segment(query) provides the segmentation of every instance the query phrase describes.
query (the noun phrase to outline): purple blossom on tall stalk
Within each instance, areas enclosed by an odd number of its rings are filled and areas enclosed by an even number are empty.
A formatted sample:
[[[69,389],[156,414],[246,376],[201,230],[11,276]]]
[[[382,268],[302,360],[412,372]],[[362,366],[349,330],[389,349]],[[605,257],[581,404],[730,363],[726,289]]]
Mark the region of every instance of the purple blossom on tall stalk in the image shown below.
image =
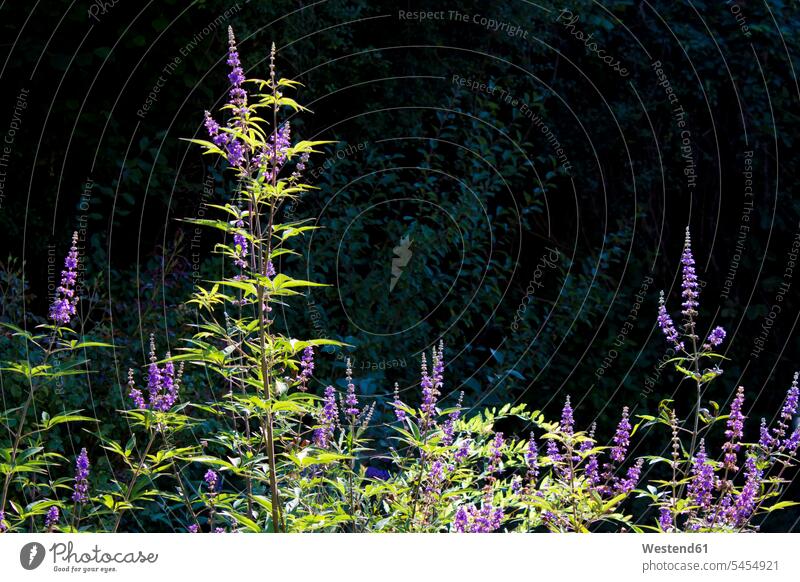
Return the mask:
[[[562,410],[561,423],[561,427],[562,431],[568,435],[572,435],[574,431],[574,421],[573,410],[571,406],[570,398],[571,397],[567,396],[564,406]]]
[[[301,370],[297,378],[298,385],[298,389],[305,392],[307,389],[307,384],[313,373],[314,369],[314,351],[313,346],[307,346],[304,350],[301,358],[300,365]]]
[[[713,348],[720,346],[726,337],[726,333],[725,329],[720,326],[716,326],[710,333],[708,337],[703,348],[710,351]]]
[[[643,464],[643,459],[638,459],[635,464],[629,467],[625,477],[620,479],[616,485],[617,491],[621,493],[630,493],[636,486],[640,477]]]
[[[224,148],[230,140],[230,134],[222,131],[220,124],[214,120],[209,111],[205,111],[204,124],[214,144],[215,145],[220,148]]]
[[[74,490],[72,500],[77,503],[85,503],[89,501],[88,490],[89,485],[88,480],[90,469],[90,465],[86,448],[82,448],[79,455],[76,460],[76,468]]]
[[[597,423],[593,422],[587,434],[585,439],[581,441],[578,447],[578,453],[586,453],[593,448],[596,443],[594,439],[596,428],[596,424]]]
[[[404,404],[400,398],[399,393],[399,385],[395,382],[394,389],[394,399],[393,404],[395,416],[398,421],[402,421],[406,419],[407,415],[406,411],[401,408]]]
[[[736,499],[733,510],[734,512],[734,521],[737,527],[741,527],[746,524],[755,509],[762,476],[762,472],[757,466],[757,461],[755,455],[748,455],[745,461],[745,483],[741,492]]]
[[[424,352],[421,357],[421,379],[420,383],[422,395],[421,411],[423,418],[423,426],[428,429],[434,421],[434,417],[438,395],[435,388],[433,380],[428,374],[427,363]],[[434,352],[434,361],[435,359],[435,350]]]
[[[800,388],[798,385],[798,373],[795,373],[792,384],[788,392],[782,408],[780,418],[788,424],[791,422],[797,412],[798,404],[798,399],[800,396]]]
[[[147,389],[147,397],[136,387],[133,375],[133,370],[129,370],[128,376],[129,396],[137,409],[148,409],[163,412],[170,410],[178,400],[180,381],[183,371],[183,363],[176,372],[173,362],[169,361],[164,364],[163,368],[159,367],[155,344],[155,337],[151,333],[150,340],[150,346]],[[165,357],[169,359],[171,353],[167,352]]]
[[[663,506],[660,509],[659,521],[659,525],[662,531],[667,532],[671,531],[673,528],[673,519],[671,510],[667,507]]]
[[[204,480],[206,484],[208,489],[208,493],[209,497],[215,497],[217,493],[217,489],[219,484],[219,479],[218,475],[214,470],[208,469],[204,476]]]
[[[449,414],[447,420],[443,423],[442,430],[443,433],[442,442],[443,446],[448,446],[452,444],[454,439],[455,423],[460,417],[464,394],[462,390],[459,395],[455,410]]]
[[[249,253],[249,245],[244,230],[245,225],[244,220],[240,219],[236,221],[235,226],[239,229],[243,229],[235,232],[233,237],[234,245],[234,252],[235,256],[234,261],[235,265],[243,269],[247,268],[248,266],[246,259]]]
[[[230,103],[235,106],[241,107],[246,104],[247,95],[246,91],[242,88],[245,78],[241,63],[235,38],[232,27],[228,27],[229,49],[227,63],[231,68],[228,78],[232,86],[229,92],[230,98]]]
[[[704,440],[701,439],[698,451],[693,461],[692,471],[692,478],[688,487],[688,493],[693,503],[705,510],[710,509],[711,499],[711,495],[714,485],[714,469],[707,457]]]
[[[46,515],[45,522],[45,527],[49,529],[55,526],[58,522],[60,518],[60,509],[56,506],[51,506],[48,511]]]
[[[4,533],[8,529],[6,524],[5,521],[5,512],[1,510],[0,511],[0,533]]]
[[[502,432],[497,432],[490,446],[489,457],[489,465],[488,472],[492,474],[499,472],[504,446],[505,448],[504,436]]]
[[[532,483],[536,480],[539,474],[538,454],[538,450],[533,431],[531,432],[524,455],[524,459],[527,467],[527,473],[526,475],[529,482]]]
[[[355,417],[359,414],[358,401],[355,390],[355,387],[352,380],[352,373],[351,362],[348,358],[346,372],[347,390],[345,400],[345,414]]]
[[[663,290],[660,293],[657,323],[669,343],[673,345],[678,351],[683,350],[684,344],[678,340],[679,335],[674,323],[667,310]]]
[[[458,463],[463,462],[468,456],[470,452],[470,448],[471,442],[469,439],[465,439],[460,445],[454,454],[454,460]]]
[[[695,267],[695,262],[691,247],[691,237],[689,228],[687,225],[685,242],[681,260],[683,270],[682,277],[682,294],[683,300],[682,309],[682,313],[687,320],[687,328],[692,334],[694,329],[693,318],[698,315],[699,301],[699,287]]]
[[[77,272],[79,261],[78,248],[77,250],[78,235],[77,231],[73,233],[72,244],[64,262],[64,269],[61,273],[61,278],[60,285],[56,290],[56,296],[50,308],[49,317],[56,325],[67,325],[76,314],[77,310],[78,297],[76,292]]]
[[[611,459],[617,462],[621,462],[625,459],[630,442],[631,425],[629,421],[629,410],[626,405],[623,410],[621,419],[618,424],[613,441],[614,445],[611,450],[610,455]]]
[[[192,524],[188,526],[187,531],[189,533],[199,533],[199,526],[196,524]]]
[[[592,454],[588,459],[585,470],[585,475],[590,485],[594,486],[599,484],[601,479],[599,473],[599,462],[596,456]]]
[[[559,450],[557,443],[552,439],[548,439],[546,445],[546,455],[551,461],[555,465],[563,461],[563,457]]]
[[[770,433],[766,423],[766,420],[763,418],[761,419],[759,445],[767,452],[770,451],[775,443],[773,438]]]
[[[271,182],[278,177],[278,175],[288,160],[288,151],[291,146],[291,123],[287,121],[281,125],[268,137],[267,144],[256,159],[256,165],[263,169],[263,174],[264,178],[267,182]]]
[[[319,426],[314,432],[314,441],[317,446],[321,448],[328,448],[333,435],[338,415],[338,410],[336,400],[336,392],[333,386],[327,386],[325,390]]]
[[[504,514],[502,508],[494,507],[491,500],[487,494],[484,499],[479,509],[472,505],[465,507],[460,507],[457,511],[454,523],[454,528],[456,532],[463,533],[489,533],[495,531],[500,527]]]
[[[726,422],[726,428],[725,435],[728,440],[723,445],[724,456],[723,460],[724,466],[728,471],[734,471],[738,470],[737,463],[737,453],[740,448],[740,441],[743,436],[743,430],[745,417],[742,412],[742,408],[744,403],[744,388],[739,385],[736,395],[731,404],[731,408],[728,420]]]

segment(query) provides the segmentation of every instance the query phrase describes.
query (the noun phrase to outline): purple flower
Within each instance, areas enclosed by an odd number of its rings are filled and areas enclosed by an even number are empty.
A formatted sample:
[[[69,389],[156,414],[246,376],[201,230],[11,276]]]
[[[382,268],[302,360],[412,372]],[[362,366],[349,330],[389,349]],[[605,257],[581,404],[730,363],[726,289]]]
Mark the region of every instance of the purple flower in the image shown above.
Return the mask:
[[[226,146],[226,151],[228,162],[232,167],[239,167],[243,165],[245,151],[244,147],[240,141],[234,138],[229,141]]]
[[[470,446],[471,442],[468,438],[461,443],[459,447],[454,454],[454,459],[457,463],[461,463],[466,459],[470,452]]]
[[[585,470],[585,474],[588,481],[590,485],[595,486],[600,482],[599,467],[599,463],[597,458],[594,454],[588,458]]]
[[[5,522],[5,515],[4,511],[0,511],[0,533],[5,533],[3,532],[7,531],[7,526]]]
[[[673,519],[671,510],[667,507],[663,506],[660,508],[659,525],[662,531],[667,532],[671,531],[673,528]]]
[[[334,431],[338,414],[338,410],[336,400],[336,392],[333,386],[328,386],[325,390],[319,425],[319,426],[314,432],[314,441],[317,446],[321,448],[328,447],[333,436]]]
[[[234,244],[234,252],[235,256],[234,261],[235,265],[243,269],[247,268],[248,266],[246,259],[249,253],[249,246],[244,230],[235,231],[233,238]],[[244,229],[245,223],[241,218],[235,222],[235,226],[240,229]]]
[[[625,459],[630,441],[631,425],[629,421],[629,410],[626,405],[623,410],[621,419],[617,427],[614,439],[614,447],[612,447],[610,454],[611,459],[617,462],[621,462]]]
[[[204,116],[204,124],[213,142],[217,147],[222,148],[227,144],[230,138],[229,134],[222,131],[219,123],[214,120],[209,111],[205,111]]]
[[[800,426],[798,426],[791,434],[786,440],[783,445],[783,448],[791,454],[793,454],[800,445]]]
[[[48,511],[46,515],[45,522],[45,527],[49,529],[56,525],[60,518],[60,509],[56,506],[51,506]]]
[[[177,373],[173,362],[167,361],[163,368],[158,367],[154,334],[150,335],[150,347],[148,371],[147,397],[136,387],[132,370],[129,370],[128,378],[129,396],[137,409],[147,409],[164,412],[169,410],[177,403],[180,381],[183,371],[182,363]],[[165,357],[169,359],[171,353],[167,352]]]
[[[737,464],[737,453],[740,448],[739,442],[743,435],[744,420],[745,418],[742,412],[744,400],[744,389],[741,385],[738,389],[735,397],[731,404],[731,410],[726,424],[727,428],[725,435],[729,440],[723,444],[724,458],[724,465],[727,470],[734,471],[738,469]]]
[[[774,438],[770,435],[769,430],[766,424],[766,420],[763,418],[761,419],[759,445],[764,449],[765,453],[766,452],[770,451],[775,443]]]
[[[567,396],[564,406],[562,410],[561,425],[561,429],[568,435],[572,435],[574,430],[574,418],[569,396]]]
[[[468,517],[465,508],[462,506],[457,509],[455,517],[454,516],[453,527],[454,531],[458,533],[466,533],[468,526]]]
[[[307,382],[312,375],[314,370],[314,350],[312,346],[307,346],[303,352],[300,363],[301,370],[297,378],[298,385],[298,389],[302,391],[307,391]]]
[[[219,479],[218,475],[214,470],[208,469],[204,476],[204,480],[207,485],[208,489],[208,495],[212,498],[216,496],[219,483]]]
[[[452,444],[454,439],[455,423],[459,418],[461,413],[460,409],[462,405],[464,393],[461,391],[457,402],[455,410],[449,414],[442,427],[443,436],[442,439],[442,443],[444,446],[448,446]]]
[[[488,472],[491,474],[497,473],[500,469],[500,465],[502,460],[502,454],[505,444],[503,434],[502,432],[497,432],[490,446],[489,459],[489,467]]]
[[[187,531],[190,533],[199,533],[199,527],[197,524],[193,524],[188,526]]]
[[[232,27],[228,27],[229,41],[229,51],[227,63],[231,68],[228,78],[232,86],[229,93],[230,97],[230,103],[235,106],[243,106],[246,102],[247,95],[245,90],[241,86],[245,80],[244,72],[242,68]]]
[[[532,483],[536,480],[539,474],[538,455],[538,451],[533,431],[532,433],[531,431],[524,456],[527,467],[527,479]]]
[[[61,280],[60,285],[56,290],[56,296],[50,308],[49,317],[56,325],[67,325],[76,314],[76,309],[78,298],[76,291],[77,271],[79,261],[79,257],[77,247],[78,235],[77,231],[73,233],[72,244],[64,262],[65,267],[61,274]]]
[[[436,407],[438,393],[435,387],[433,379],[428,375],[427,364],[424,352],[421,357],[421,379],[420,383],[422,394],[421,410],[423,419],[422,423],[424,428],[429,428],[435,422],[434,418]],[[433,358],[434,356],[434,367],[436,364],[436,352],[434,348]]]
[[[710,462],[708,461],[705,448],[704,440],[701,439],[698,452],[693,460],[692,475],[692,479],[688,487],[688,492],[693,503],[706,510],[710,509],[711,499],[711,493],[714,486],[714,469]]]
[[[635,487],[639,480],[643,464],[643,460],[639,459],[635,464],[628,469],[625,478],[620,479],[616,486],[617,491],[620,493],[630,493]]]
[[[346,372],[347,390],[345,400],[345,414],[355,417],[359,414],[358,401],[355,390],[355,387],[352,381],[352,373],[351,362],[348,358]]]
[[[486,495],[479,509],[472,505],[465,507],[460,507],[457,511],[454,522],[454,530],[460,533],[489,533],[495,531],[500,527],[504,514],[503,509],[494,507],[488,495]]]
[[[76,468],[74,490],[72,497],[73,501],[77,503],[85,503],[89,501],[88,492],[88,478],[90,471],[90,465],[86,448],[82,448],[76,462]]]
[[[800,395],[800,387],[798,387],[798,373],[795,373],[792,384],[787,394],[781,413],[781,419],[789,423],[793,418],[797,411],[798,405],[798,398]]]
[[[291,123],[287,121],[281,125],[269,136],[267,145],[260,153],[255,161],[256,165],[263,168],[263,176],[267,182],[271,182],[278,177],[278,175],[288,159],[288,151],[291,146]]]
[[[710,333],[707,339],[704,347],[708,350],[717,347],[721,345],[726,336],[726,332],[724,328],[717,326]]]
[[[663,290],[660,292],[659,305],[657,323],[661,329],[669,343],[673,345],[678,350],[682,350],[684,346],[683,343],[678,341],[678,333],[672,319],[667,311]]]
[[[734,520],[737,527],[741,527],[746,524],[753,512],[756,506],[757,496],[760,488],[762,473],[760,469],[758,469],[755,455],[748,455],[745,464],[745,483],[741,492],[736,499],[734,506]]]
[[[685,242],[681,261],[683,269],[682,288],[683,306],[682,314],[687,318],[690,330],[693,328],[692,318],[698,314],[697,310],[699,307],[699,286],[695,269],[695,261],[693,257],[691,246],[691,237],[689,228],[687,225]]]
[[[559,463],[564,459],[560,452],[557,443],[552,439],[548,439],[546,446],[546,455],[554,465]]]
[[[394,401],[393,403],[395,416],[398,421],[402,421],[406,419],[407,415],[406,411],[401,408],[404,404],[401,400],[399,396],[399,385],[395,382],[394,391]]]
[[[371,466],[365,470],[365,476],[368,478],[380,480],[387,480],[390,478],[390,474],[388,471]]]

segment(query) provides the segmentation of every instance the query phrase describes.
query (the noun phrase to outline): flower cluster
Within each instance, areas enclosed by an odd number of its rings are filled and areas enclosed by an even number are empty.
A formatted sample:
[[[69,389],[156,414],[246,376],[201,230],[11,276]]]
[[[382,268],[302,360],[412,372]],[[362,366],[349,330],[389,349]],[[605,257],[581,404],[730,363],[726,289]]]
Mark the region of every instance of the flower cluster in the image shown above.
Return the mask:
[[[88,479],[90,471],[90,465],[86,448],[82,448],[76,462],[76,468],[74,488],[72,499],[75,503],[85,503],[89,501],[88,491],[89,487]]]
[[[154,335],[151,334],[148,372],[147,397],[136,387],[133,370],[129,369],[128,378],[129,396],[137,409],[148,409],[163,412],[170,410],[177,402],[181,378],[183,373],[183,364],[181,363],[177,371],[173,362],[167,361],[163,367],[159,367],[156,352]],[[170,352],[166,353],[165,359],[170,359]]]
[[[76,287],[79,258],[77,246],[78,240],[78,233],[74,231],[72,239],[72,244],[64,262],[64,269],[61,273],[61,278],[60,285],[56,290],[56,297],[50,308],[49,318],[57,325],[67,325],[76,314],[78,298]]]

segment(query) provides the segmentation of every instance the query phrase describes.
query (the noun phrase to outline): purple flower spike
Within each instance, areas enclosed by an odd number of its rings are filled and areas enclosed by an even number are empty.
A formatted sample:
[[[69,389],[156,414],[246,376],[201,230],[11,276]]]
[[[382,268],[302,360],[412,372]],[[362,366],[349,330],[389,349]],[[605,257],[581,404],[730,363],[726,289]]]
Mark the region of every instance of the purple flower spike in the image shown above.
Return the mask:
[[[704,441],[701,439],[698,452],[694,458],[692,472],[693,477],[688,487],[688,492],[693,503],[705,510],[710,509],[711,499],[711,493],[714,486],[714,470],[707,458]]]
[[[726,332],[724,328],[717,326],[711,332],[708,337],[704,346],[705,349],[710,351],[713,348],[720,346],[724,340],[726,336]]]
[[[77,270],[79,262],[79,258],[77,246],[78,238],[77,231],[73,233],[72,244],[64,262],[64,269],[61,274],[61,280],[60,285],[56,290],[56,296],[50,308],[49,317],[56,325],[67,325],[76,314],[76,308],[78,301],[78,297],[76,292]]]
[[[228,27],[229,43],[229,51],[227,63],[231,68],[228,78],[232,86],[229,93],[230,97],[230,103],[236,107],[241,108],[246,104],[247,97],[247,93],[241,86],[245,80],[243,69],[242,69],[236,42],[232,27]]]
[[[427,364],[424,352],[421,357],[421,380],[420,384],[422,393],[422,399],[421,410],[423,417],[423,424],[427,429],[434,421],[438,393],[435,388],[433,379],[428,374]],[[434,350],[434,366],[436,357]]]
[[[0,511],[0,533],[4,533],[7,529],[7,525],[5,523],[5,513],[4,511]]]
[[[673,527],[673,521],[672,514],[669,508],[663,506],[660,508],[659,525],[662,531],[667,532],[672,531]]]
[[[204,480],[207,485],[208,489],[208,494],[211,498],[216,496],[219,483],[219,477],[217,473],[209,468],[204,476]]]
[[[538,450],[533,432],[531,432],[524,456],[527,468],[527,478],[532,484],[537,478],[539,473],[538,456]]]
[[[345,414],[355,417],[359,414],[358,401],[355,390],[355,387],[352,381],[352,373],[351,362],[348,358],[347,363],[346,377],[347,383],[347,391],[345,399]]]
[[[45,522],[45,527],[49,529],[55,526],[58,522],[60,518],[60,509],[56,506],[51,506],[48,511],[46,515]]]
[[[193,524],[188,526],[187,531],[190,533],[199,533],[199,527],[197,524]]]
[[[737,527],[744,526],[752,514],[756,506],[757,497],[761,483],[762,472],[757,466],[756,456],[750,454],[745,461],[745,484],[734,505],[734,520]]]
[[[406,419],[407,415],[406,411],[401,408],[404,404],[400,398],[399,393],[399,385],[395,382],[394,391],[394,401],[393,403],[395,416],[398,421],[402,421]]]
[[[321,448],[328,448],[333,435],[338,415],[338,410],[336,400],[336,392],[333,386],[328,386],[325,390],[322,409],[318,428],[314,432],[314,441],[316,445]]]
[[[800,395],[800,388],[798,385],[798,373],[795,373],[792,384],[787,394],[781,413],[781,419],[789,423],[793,418],[797,412],[798,404],[798,398]]]
[[[493,474],[499,471],[502,458],[502,453],[505,445],[503,433],[501,432],[497,432],[490,447],[489,460],[489,473]]]
[[[470,452],[470,446],[471,442],[468,438],[461,443],[461,444],[454,454],[454,460],[458,463],[463,462],[468,456]]]
[[[314,369],[314,350],[312,346],[307,346],[303,352],[300,363],[301,370],[297,378],[298,385],[298,389],[304,392],[307,390],[307,384],[313,373]]]
[[[614,439],[614,446],[611,450],[610,455],[611,459],[617,462],[621,462],[625,459],[630,441],[631,425],[629,421],[629,410],[626,405],[623,410],[621,419],[617,427]]]
[[[567,435],[572,435],[574,430],[574,418],[569,396],[567,396],[564,406],[562,410],[561,424],[561,428]]]
[[[248,266],[246,259],[249,253],[249,247],[247,238],[244,230],[245,224],[241,218],[234,223],[237,228],[242,229],[236,232],[233,237],[234,245],[234,261],[235,265],[245,270]]]
[[[625,478],[621,479],[616,485],[617,491],[621,493],[630,493],[635,488],[637,483],[638,483],[643,465],[643,459],[639,459],[635,464],[628,469]]]
[[[75,503],[85,503],[89,501],[88,492],[88,478],[90,471],[90,465],[86,448],[82,448],[76,462],[76,468],[74,490],[72,498]]]
[[[682,296],[684,300],[682,306],[682,313],[688,321],[690,331],[693,331],[693,318],[698,315],[699,301],[699,288],[691,246],[691,237],[689,228],[687,225],[685,242],[681,262],[683,268],[682,291]]]
[[[726,469],[730,471],[734,471],[738,470],[737,463],[737,453],[740,448],[740,441],[743,436],[743,430],[745,417],[742,412],[744,400],[744,389],[741,385],[738,389],[735,397],[731,404],[731,410],[726,425],[727,429],[724,434],[729,440],[723,444],[724,457],[723,462]]]
[[[684,344],[678,340],[678,332],[667,310],[663,291],[660,292],[659,305],[657,323],[664,334],[668,342],[674,346],[679,351],[683,349]]]

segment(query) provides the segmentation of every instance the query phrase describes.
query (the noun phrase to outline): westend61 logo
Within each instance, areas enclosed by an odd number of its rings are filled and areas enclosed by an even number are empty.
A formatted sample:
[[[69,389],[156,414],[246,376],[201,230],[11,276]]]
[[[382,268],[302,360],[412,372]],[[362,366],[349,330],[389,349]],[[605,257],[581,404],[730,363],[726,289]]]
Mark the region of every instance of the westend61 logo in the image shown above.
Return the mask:
[[[145,553],[141,551],[134,551],[106,552],[97,545],[86,551],[75,551],[73,542],[61,543],[54,543],[47,551],[41,543],[31,542],[24,545],[20,552],[20,565],[27,570],[34,570],[41,566],[48,554],[52,557],[53,568],[55,572],[90,573],[98,572],[103,573],[116,572],[116,564],[154,564],[160,556],[156,553]]]

